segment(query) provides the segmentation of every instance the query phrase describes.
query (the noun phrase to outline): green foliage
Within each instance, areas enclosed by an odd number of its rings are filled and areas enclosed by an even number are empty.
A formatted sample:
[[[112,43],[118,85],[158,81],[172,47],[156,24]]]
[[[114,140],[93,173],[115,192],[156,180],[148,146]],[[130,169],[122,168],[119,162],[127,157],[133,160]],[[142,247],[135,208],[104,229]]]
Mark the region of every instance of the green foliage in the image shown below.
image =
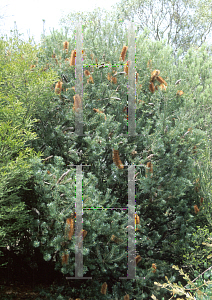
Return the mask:
[[[161,288],[168,290],[173,295],[170,299],[175,295],[176,296],[177,295],[187,297],[184,299],[196,300],[194,299],[201,300],[207,300],[211,299],[212,293],[211,289],[212,287],[212,280],[211,267],[206,270],[196,278],[192,281],[190,279],[188,275],[184,273],[182,269],[181,268],[180,270],[178,266],[173,265],[172,268],[179,271],[179,272],[188,283],[184,288],[180,282],[178,284],[170,282],[167,277],[166,275],[165,278],[168,283],[161,284],[157,282],[154,282],[155,285]],[[150,297],[155,300],[157,300],[157,298],[153,295]],[[204,273],[204,277],[202,276]],[[176,299],[180,299],[182,298],[178,298]]]
[[[33,148],[27,147],[27,142],[36,139],[36,135],[31,128],[36,120],[30,120],[26,113],[27,107],[23,106],[24,84],[20,78],[27,66],[27,62],[21,60],[20,49],[16,49],[16,41],[14,40],[13,46],[2,40],[0,42],[0,67],[1,71],[0,78],[0,97],[1,101],[0,118],[1,123],[0,130],[0,142],[1,146],[0,167],[1,182],[0,185],[0,196],[1,206],[0,210],[1,220],[0,246],[2,247],[16,242],[17,233],[23,231],[27,226],[28,216],[28,212],[25,204],[20,197],[20,191],[25,189],[26,182],[32,175],[30,160],[33,157],[40,157],[41,153],[36,153]],[[12,53],[6,57],[5,55],[7,48]],[[25,44],[22,48],[23,53],[26,46]]]
[[[99,295],[108,299],[115,296],[119,299],[128,293],[130,298],[145,299],[154,292],[159,299],[168,294],[154,286],[154,282],[162,279],[165,275],[173,281],[178,278],[171,266],[187,264],[188,254],[194,252],[194,245],[198,238],[197,228],[207,228],[210,234],[210,225],[203,205],[199,206],[200,194],[196,188],[196,180],[199,174],[197,163],[205,157],[208,135],[202,128],[201,117],[194,118],[194,114],[203,101],[210,105],[210,99],[200,88],[195,90],[195,100],[193,96],[193,89],[199,82],[199,72],[205,59],[201,80],[209,92],[207,66],[212,62],[204,53],[204,47],[199,50],[199,57],[189,51],[184,63],[177,68],[174,62],[172,48],[164,46],[163,42],[154,43],[146,38],[146,32],[137,39],[136,70],[139,74],[138,78],[136,98],[136,131],[139,135],[135,137],[126,137],[128,123],[124,108],[127,104],[127,76],[122,74],[128,57],[122,62],[118,61],[123,45],[127,45],[127,31],[120,29],[116,20],[112,24],[105,18],[105,27],[101,28],[95,12],[92,16],[95,21],[91,24],[84,27],[83,43],[85,69],[91,73],[94,83],[87,81],[87,77],[83,75],[84,136],[77,136],[73,131],[75,124],[75,114],[73,109],[73,102],[75,79],[75,66],[70,66],[67,60],[75,47],[74,32],[70,38],[56,31],[50,37],[44,37],[40,48],[31,58],[32,48],[28,45],[24,53],[25,60],[21,66],[21,49],[16,55],[16,59],[20,64],[20,70],[12,64],[9,71],[17,73],[14,91],[10,92],[12,98],[17,95],[22,104],[25,114],[21,120],[29,118],[37,121],[32,127],[38,138],[29,142],[34,151],[45,156],[43,160],[36,156],[31,156],[25,169],[30,165],[30,172],[20,177],[32,187],[30,191],[22,187],[20,193],[22,201],[30,212],[27,221],[30,247],[39,249],[45,261],[54,263],[56,269],[66,276],[75,276],[75,234],[69,240],[66,234],[66,220],[75,216],[75,165],[83,164],[83,229],[88,232],[83,241],[83,275],[93,278],[89,281],[75,281],[75,297],[99,299]],[[136,232],[136,252],[142,259],[137,265],[136,274],[140,279],[128,281],[118,279],[127,275],[127,229],[128,219],[127,212],[119,209],[128,206],[128,187],[127,168],[119,169],[114,163],[112,157],[113,149],[119,150],[120,159],[125,166],[136,164],[136,211],[140,218],[140,223]],[[160,69],[160,75],[167,83],[167,90],[156,90],[153,94],[149,89],[150,75],[156,69]],[[120,62],[118,66],[99,68],[90,64],[95,64],[95,57],[99,64]],[[63,89],[59,95],[54,92],[55,85],[60,79],[63,83]],[[108,283],[107,295],[102,296],[100,292],[103,281]],[[117,71],[117,84],[108,80],[108,73],[112,74]],[[69,43],[68,54],[63,49],[63,42],[67,39]],[[153,166],[153,173],[148,173],[147,162],[151,162]],[[30,72],[30,65],[37,56],[36,67]],[[69,255],[67,264],[62,263],[63,254]],[[205,190],[204,196],[210,204],[210,193]],[[12,85],[9,73],[5,71],[4,77]],[[175,86],[175,81],[182,77],[180,86]],[[209,112],[205,111],[205,115],[209,126]],[[112,234],[119,238],[119,242],[112,240]],[[23,79],[31,83],[23,87]],[[10,93],[7,84],[3,93]],[[184,93],[180,96],[175,94],[182,89]],[[195,214],[194,205],[199,208],[199,212]],[[201,267],[202,258],[195,267]],[[13,181],[9,181],[8,188],[13,186]],[[153,65],[146,67],[150,59]],[[104,113],[94,112],[94,108]],[[1,129],[8,130],[5,124]],[[151,264],[157,265],[155,271]],[[11,232],[11,238],[17,237]],[[18,79],[25,73],[25,78]],[[90,54],[94,54],[93,61]],[[13,145],[11,137],[9,143]]]

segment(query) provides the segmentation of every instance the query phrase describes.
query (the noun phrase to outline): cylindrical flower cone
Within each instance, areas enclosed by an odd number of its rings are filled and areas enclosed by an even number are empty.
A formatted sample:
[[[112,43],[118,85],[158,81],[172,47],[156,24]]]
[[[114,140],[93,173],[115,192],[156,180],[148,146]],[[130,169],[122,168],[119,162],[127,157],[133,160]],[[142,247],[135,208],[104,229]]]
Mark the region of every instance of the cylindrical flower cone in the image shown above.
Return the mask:
[[[69,217],[66,221],[66,238],[67,236],[67,232],[68,234],[68,240],[71,240],[74,233],[74,219],[70,218]]]
[[[105,295],[106,295],[107,288],[107,284],[108,283],[104,282],[101,288],[101,293]]]
[[[157,77],[159,76],[160,72],[159,70],[154,70],[151,74],[151,81],[154,81],[156,78]]]
[[[154,93],[155,89],[153,82],[150,82],[149,86],[149,90],[153,93]]]
[[[120,60],[124,61],[125,59],[126,54],[128,47],[127,46],[123,46],[120,57]]]
[[[120,159],[119,155],[119,151],[117,150],[113,150],[113,160],[116,165],[116,167],[117,165],[119,169],[123,169],[124,167]]]
[[[74,66],[75,64],[75,62],[76,50],[72,50],[70,61],[70,66]]]

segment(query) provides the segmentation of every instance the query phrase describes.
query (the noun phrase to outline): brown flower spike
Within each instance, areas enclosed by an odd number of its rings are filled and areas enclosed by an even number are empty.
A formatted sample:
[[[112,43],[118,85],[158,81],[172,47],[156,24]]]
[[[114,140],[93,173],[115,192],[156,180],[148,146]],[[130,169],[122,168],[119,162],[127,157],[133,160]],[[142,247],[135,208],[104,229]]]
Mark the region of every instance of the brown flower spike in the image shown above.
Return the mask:
[[[151,81],[154,81],[156,78],[157,77],[159,76],[160,72],[159,70],[154,70],[151,74]]]
[[[74,232],[74,219],[70,218],[69,217],[66,221],[66,235],[68,232],[68,240],[71,240]]]
[[[196,214],[199,212],[199,209],[197,205],[194,205],[194,210]]]
[[[55,92],[56,94],[60,94],[62,89],[62,83],[63,85],[62,81],[60,81],[56,83],[55,88]]]
[[[62,265],[66,264],[67,266],[68,262],[69,254],[67,254],[63,253],[62,258]],[[66,250],[67,250],[67,249],[66,248]]]
[[[183,93],[183,91],[182,90],[178,90],[176,94],[177,95],[181,96]]]
[[[63,44],[63,51],[64,49],[67,54],[68,52],[69,42],[67,41],[66,40]]]
[[[72,50],[70,61],[70,66],[74,66],[75,64],[75,62],[76,50]]]
[[[148,175],[147,175],[150,171],[151,174],[152,172],[151,177],[153,176],[153,164],[151,162],[147,162],[147,168],[151,168],[149,169],[151,170],[147,169],[146,170],[146,179]]]
[[[158,81],[162,84],[166,85],[167,87],[167,84],[164,79],[160,76],[157,76],[156,79]]]
[[[74,100],[74,104],[73,109],[75,111],[80,111],[78,110],[82,109],[82,101],[79,95],[77,93],[74,97],[73,95]]]
[[[149,87],[150,90],[153,94],[155,90],[155,88],[153,82],[150,82]]]
[[[98,110],[100,109],[93,108],[93,112],[94,111],[98,113],[103,113],[105,116],[105,121],[106,119],[106,115],[101,111]]]
[[[137,255],[135,259],[136,259],[136,266],[142,259],[140,255],[139,255]]]
[[[119,151],[117,150],[113,150],[113,160],[116,165],[116,167],[117,165],[119,169],[123,169],[124,167],[120,159],[119,155]]]
[[[104,282],[101,288],[101,293],[105,295],[106,295],[107,288],[107,284],[108,283]]]
[[[152,264],[152,268],[155,269],[151,272],[155,273],[157,268],[156,265],[157,264]]]
[[[122,51],[120,56],[120,60],[124,61],[125,59],[126,54],[128,47],[127,46],[123,46]]]

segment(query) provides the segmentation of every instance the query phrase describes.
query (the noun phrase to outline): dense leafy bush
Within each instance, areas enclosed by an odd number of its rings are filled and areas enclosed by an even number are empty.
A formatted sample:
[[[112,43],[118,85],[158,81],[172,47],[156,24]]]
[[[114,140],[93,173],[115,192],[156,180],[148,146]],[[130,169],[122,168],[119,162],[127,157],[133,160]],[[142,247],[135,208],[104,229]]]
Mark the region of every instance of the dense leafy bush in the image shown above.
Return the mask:
[[[42,252],[44,260],[55,265],[55,269],[60,271],[65,276],[75,276],[75,245],[76,237],[71,229],[75,215],[75,165],[83,164],[83,228],[86,232],[83,242],[83,275],[87,277],[91,276],[93,280],[71,280],[73,297],[100,299],[123,298],[127,293],[131,298],[146,299],[153,293],[160,299],[168,293],[155,286],[154,282],[162,281],[166,275],[172,282],[179,279],[178,273],[171,268],[174,265],[184,266],[189,253],[195,251],[192,239],[198,228],[206,226],[211,230],[206,213],[205,202],[200,206],[202,194],[197,164],[204,156],[208,139],[208,134],[203,127],[211,124],[206,111],[204,123],[200,111],[196,120],[193,116],[203,102],[210,106],[210,100],[207,93],[194,88],[202,83],[208,92],[208,73],[200,79],[199,74],[202,56],[206,60],[205,47],[200,48],[198,55],[189,51],[185,59],[187,66],[194,66],[190,69],[179,62],[178,68],[173,62],[172,49],[161,42],[154,43],[145,38],[145,32],[137,39],[136,70],[138,74],[136,101],[136,132],[140,135],[127,137],[122,135],[127,133],[127,74],[122,74],[126,69],[127,55],[121,64],[119,60],[122,46],[127,44],[127,34],[118,30],[117,21],[102,30],[108,34],[108,41],[100,33],[94,37],[96,23],[86,29],[83,39],[85,71],[83,78],[84,136],[74,135],[75,120],[74,103],[75,67],[70,65],[71,50],[75,49],[74,34],[69,38],[57,32],[43,41],[36,66],[32,69],[39,74],[46,74],[49,83],[44,89],[45,93],[40,95],[36,84],[33,90],[34,104],[30,112],[31,117],[40,121],[32,126],[38,137],[30,146],[37,152],[42,151],[44,159],[34,157],[30,160],[32,176],[28,182],[32,191],[22,191],[21,197],[31,212],[28,219],[29,246]],[[141,279],[123,280],[118,279],[127,275],[127,229],[128,219],[127,212],[120,209],[128,206],[128,190],[127,165],[136,164],[136,212],[140,219],[136,232],[136,250],[141,259],[137,265],[136,274]],[[151,76],[155,70],[159,70],[161,78],[167,82],[166,88],[162,88],[157,80],[154,81],[155,89],[154,94],[149,86]],[[114,149],[119,151],[119,159],[125,167],[120,169],[114,162],[112,155]],[[119,61],[119,65],[100,68],[90,64],[115,63]],[[104,281],[108,284],[105,296],[100,291]],[[117,31],[118,44],[109,35]],[[62,90],[54,90],[58,81],[62,82]],[[179,87],[174,84],[180,77],[184,77]],[[69,49],[64,49],[64,41],[69,41]],[[204,198],[210,203],[210,196],[206,191]],[[117,82],[110,77],[117,72]],[[88,71],[92,77],[87,77]],[[208,58],[207,64],[212,61]]]

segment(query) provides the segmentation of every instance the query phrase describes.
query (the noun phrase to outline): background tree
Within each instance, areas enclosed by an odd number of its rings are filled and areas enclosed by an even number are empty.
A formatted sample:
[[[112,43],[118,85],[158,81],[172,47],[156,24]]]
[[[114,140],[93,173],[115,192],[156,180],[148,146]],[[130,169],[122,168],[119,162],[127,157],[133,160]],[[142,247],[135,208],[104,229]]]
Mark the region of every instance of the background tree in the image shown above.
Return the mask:
[[[113,13],[117,16],[116,18],[124,21],[127,20],[135,20],[138,27],[139,32],[146,27],[149,29],[149,37],[155,41],[164,39],[166,38],[168,44],[172,46],[175,54],[178,48],[183,49],[183,55],[192,46],[200,47],[205,41],[207,37],[211,32],[211,28],[212,24],[211,19],[211,1],[205,1],[161,1],[130,0],[126,1],[121,1],[113,6]]]

